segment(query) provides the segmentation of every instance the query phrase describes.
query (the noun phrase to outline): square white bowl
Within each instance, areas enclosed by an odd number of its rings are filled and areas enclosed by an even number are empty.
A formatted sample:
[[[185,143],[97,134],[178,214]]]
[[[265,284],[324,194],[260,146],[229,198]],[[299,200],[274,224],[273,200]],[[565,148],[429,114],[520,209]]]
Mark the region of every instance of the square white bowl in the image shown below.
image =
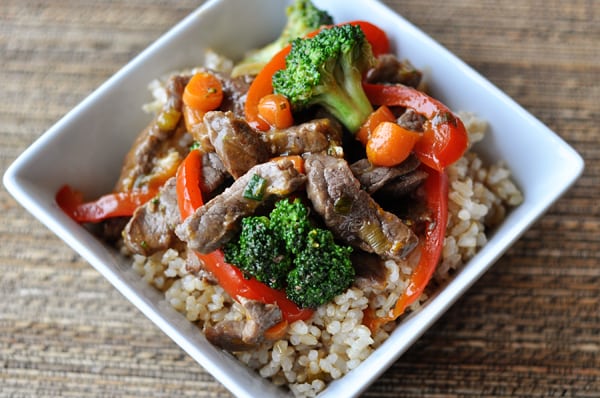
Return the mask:
[[[110,191],[118,176],[123,157],[138,133],[148,123],[148,116],[141,111],[141,105],[149,101],[148,82],[171,71],[202,64],[204,48],[212,48],[229,57],[238,58],[244,51],[275,39],[285,22],[285,2],[254,0],[251,7],[244,7],[244,18],[239,18],[241,0],[210,0],[140,54],[46,132],[11,165],[4,176],[4,183],[9,192],[29,211],[75,250],[102,274],[125,296],[201,365],[238,397],[278,397],[287,395],[228,354],[208,343],[200,331],[165,302],[163,295],[147,284],[132,271],[129,262],[68,217],[57,206],[53,198],[59,187],[67,183],[83,191],[86,197],[93,198]],[[490,131],[477,148],[487,161],[505,160],[525,199],[492,234],[488,243],[447,286],[427,301],[423,308],[407,317],[396,329],[387,341],[357,368],[341,379],[330,384],[320,397],[352,397],[362,392],[378,377],[522,235],[573,183],[583,171],[583,160],[567,143],[488,81],[409,22],[376,0],[314,0],[318,6],[329,11],[337,22],[359,19],[369,20],[384,29],[390,37],[394,51],[425,72],[425,78],[435,96],[454,110],[470,111],[489,122]]]

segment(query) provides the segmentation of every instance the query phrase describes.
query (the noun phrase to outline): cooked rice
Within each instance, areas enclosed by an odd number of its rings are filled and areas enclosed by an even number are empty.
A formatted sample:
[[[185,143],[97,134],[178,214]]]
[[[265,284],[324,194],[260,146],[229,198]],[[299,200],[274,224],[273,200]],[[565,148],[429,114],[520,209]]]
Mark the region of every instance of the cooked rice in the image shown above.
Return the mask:
[[[292,323],[284,338],[253,351],[234,353],[237,358],[277,385],[287,386],[296,397],[314,397],[327,386],[328,382],[339,378],[356,367],[366,358],[389,336],[395,324],[388,324],[373,335],[362,323],[364,310],[371,304],[379,316],[385,316],[393,306],[405,287],[411,268],[408,264],[397,264],[388,260],[389,284],[384,291],[352,287],[329,303],[318,308],[311,319]],[[509,208],[519,204],[524,198],[510,178],[510,172],[502,163],[486,166],[476,153],[470,152],[448,169],[450,187],[449,198],[449,222],[441,262],[435,274],[436,281],[445,281],[465,264],[487,241],[486,230],[501,222]],[[229,297],[222,288],[188,272],[185,266],[185,254],[172,249],[147,257],[134,255],[133,268],[146,280],[157,288],[164,291],[166,300],[177,310],[202,329],[226,319],[233,320],[244,320],[243,308]],[[487,125],[470,114],[461,114],[472,144],[483,139]],[[410,309],[415,310],[420,303],[415,303]]]

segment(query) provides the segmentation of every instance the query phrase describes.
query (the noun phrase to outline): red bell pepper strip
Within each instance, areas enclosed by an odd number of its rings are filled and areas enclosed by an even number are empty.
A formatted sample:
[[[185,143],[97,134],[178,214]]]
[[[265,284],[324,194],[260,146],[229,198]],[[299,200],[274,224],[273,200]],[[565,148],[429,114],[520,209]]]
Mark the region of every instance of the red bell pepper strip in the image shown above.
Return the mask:
[[[313,313],[313,309],[301,309],[295,303],[288,299],[283,291],[273,289],[253,278],[246,279],[241,271],[233,265],[225,262],[224,255],[220,249],[207,254],[194,252],[203,262],[206,267],[216,278],[221,286],[234,300],[241,296],[248,299],[255,300],[270,304],[276,303],[282,312],[285,321],[290,322],[308,319]],[[180,166],[177,174],[176,185],[178,204],[182,220],[193,214],[195,210],[204,204],[200,187],[202,153],[197,150],[192,150]]]
[[[366,310],[363,323],[373,331],[377,330],[382,325],[396,319],[405,312],[406,308],[418,299],[429,282],[441,258],[448,219],[448,179],[446,174],[426,167],[422,167],[430,174],[424,183],[425,199],[430,215],[426,224],[424,240],[422,238],[417,250],[420,250],[420,259],[410,277],[408,286],[398,300],[388,316],[379,318],[375,317],[373,311]]]
[[[105,195],[94,201],[84,202],[82,194],[72,188],[68,184],[60,188],[55,197],[56,202],[61,209],[74,220],[79,223],[96,223],[104,220],[110,218],[125,216],[132,216],[135,210],[140,206],[155,197],[158,192],[156,189],[146,189],[137,191],[113,193]]]
[[[198,150],[191,150],[179,167],[176,174],[176,190],[179,208],[182,221],[195,212],[195,210],[204,204],[200,184],[202,176],[202,153]]]
[[[248,123],[254,128],[263,131],[267,131],[271,126],[259,116],[258,105],[261,99],[265,96],[273,93],[272,78],[276,71],[286,68],[286,63],[285,59],[291,49],[291,45],[287,45],[275,55],[263,68],[255,78],[248,91],[245,106],[245,116]],[[366,21],[350,21],[342,24],[359,25],[365,34],[367,40],[371,45],[373,53],[376,56],[389,52],[389,41],[385,32],[375,25]],[[312,37],[319,33],[323,28],[308,33],[307,37]]]
[[[414,148],[414,152],[422,162],[430,167],[439,171],[458,160],[464,153],[468,146],[468,136],[464,125],[460,119],[455,115],[443,104],[424,93],[413,88],[402,85],[390,85],[363,83],[364,90],[371,103],[375,105],[400,106],[410,108],[427,118],[422,136]]]

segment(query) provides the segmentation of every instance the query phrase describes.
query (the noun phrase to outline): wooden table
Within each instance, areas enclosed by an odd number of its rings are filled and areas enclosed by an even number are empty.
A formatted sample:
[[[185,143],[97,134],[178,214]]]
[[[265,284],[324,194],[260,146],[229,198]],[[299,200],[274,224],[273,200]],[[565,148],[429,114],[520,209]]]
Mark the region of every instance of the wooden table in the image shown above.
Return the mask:
[[[600,192],[597,181],[600,177],[600,2],[593,0],[502,0],[386,0],[388,4],[478,70],[575,147],[586,160],[586,171],[572,189],[499,261],[436,324],[365,393],[365,397],[521,396],[526,397],[574,396],[600,397]],[[104,278],[16,203],[2,187],[0,201],[0,397],[98,397],[102,396],[169,397],[180,396],[222,397],[231,395],[113,288]],[[0,163],[2,173],[17,156],[58,119],[160,35],[199,5],[202,0],[2,0],[0,7]]]

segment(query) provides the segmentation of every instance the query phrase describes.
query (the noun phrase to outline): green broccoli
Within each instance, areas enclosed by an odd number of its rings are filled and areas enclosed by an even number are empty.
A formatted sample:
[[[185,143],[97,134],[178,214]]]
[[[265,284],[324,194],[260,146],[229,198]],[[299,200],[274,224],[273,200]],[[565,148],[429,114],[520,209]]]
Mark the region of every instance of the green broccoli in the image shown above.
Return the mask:
[[[293,39],[304,36],[324,25],[329,25],[333,24],[333,19],[326,11],[318,9],[310,0],[297,0],[286,9],[287,21],[279,37],[273,42],[249,54],[235,66],[232,72],[232,76],[239,76],[245,74],[257,74],[268,61],[278,52],[291,42]]]
[[[297,198],[291,202],[287,199],[280,200],[276,204],[270,215],[271,225],[272,230],[276,234],[283,240],[287,251],[296,254],[302,249],[305,244],[306,238],[310,229],[312,229],[308,216],[308,208]]]
[[[241,269],[246,277],[251,276],[275,289],[285,289],[288,297],[301,307],[316,307],[329,301],[349,287],[353,281],[355,273],[350,259],[351,247],[337,245],[332,234],[329,230],[313,227],[308,217],[309,210],[300,199],[292,200],[284,199],[277,202],[268,216],[254,216],[243,218],[240,235],[224,247],[225,260]]]
[[[286,58],[286,68],[276,72],[272,80],[274,92],[286,96],[289,100],[295,112],[314,105],[321,105],[340,121],[350,132],[355,133],[369,116],[373,109],[362,87],[362,75],[374,65],[375,59],[370,45],[360,27],[356,25],[346,24],[325,29],[312,38],[300,38],[293,40],[290,52]]]
[[[346,290],[354,280],[355,272],[350,259],[351,247],[340,246],[335,243],[332,233],[328,230],[316,228],[310,231],[308,235],[307,245],[294,259],[294,267],[287,277],[286,295],[297,304],[302,307],[317,307],[332,300],[336,296]]]
[[[242,228],[238,239],[227,244],[224,249],[225,261],[234,264],[247,276],[251,276],[273,288],[280,289],[284,287],[286,278],[292,264],[292,260],[286,252],[284,242],[276,235],[271,232],[269,218],[262,216],[255,216],[242,219]]]

